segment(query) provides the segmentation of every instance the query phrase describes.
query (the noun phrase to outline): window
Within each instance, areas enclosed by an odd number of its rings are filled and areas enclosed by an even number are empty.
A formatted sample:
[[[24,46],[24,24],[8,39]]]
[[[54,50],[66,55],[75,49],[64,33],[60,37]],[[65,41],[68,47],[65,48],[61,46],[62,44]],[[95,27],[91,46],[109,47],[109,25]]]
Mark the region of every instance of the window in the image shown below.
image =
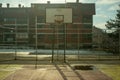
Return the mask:
[[[17,20],[17,24],[27,24],[27,18],[18,18]]]
[[[19,39],[28,38],[28,34],[26,33],[17,33],[16,36],[16,38],[21,38]]]
[[[82,22],[85,23],[92,23],[92,16],[90,15],[84,15],[82,19]]]
[[[71,38],[77,39],[78,38],[78,34],[73,34],[72,33]]]
[[[44,35],[42,34],[38,34],[37,37],[39,39],[43,39],[44,37]]]
[[[73,18],[73,22],[80,22],[79,16],[75,16],[74,14]]]
[[[59,39],[64,39],[65,37],[64,33],[63,35],[62,33],[60,36],[59,34]]]
[[[83,39],[88,40],[92,39],[92,34],[83,34]]]
[[[7,41],[11,42],[9,41],[14,41],[14,39],[12,38],[7,38]]]
[[[15,30],[15,26],[13,25],[6,25],[8,26],[3,26],[6,28],[10,30]]]
[[[17,9],[10,9],[4,10],[4,13],[11,13],[9,14],[18,13],[25,13],[26,11],[26,9],[20,9],[22,10],[15,8]]]
[[[4,22],[7,23],[14,23],[15,25],[15,20],[17,19],[13,18],[4,18]]]
[[[44,28],[45,25],[37,25],[38,28]]]
[[[25,25],[17,25],[17,29],[20,28],[21,28],[24,29],[22,28],[26,29],[29,27]]]
[[[54,35],[49,35],[46,37],[50,40],[52,40],[54,37]]]
[[[92,24],[84,24],[83,27],[86,28],[91,28],[92,30]]]
[[[80,26],[76,24],[72,24],[72,28],[78,29],[79,27]]]
[[[14,23],[21,24],[27,24],[27,18],[17,18],[19,19],[13,18],[4,18],[4,22],[7,23],[16,24]]]
[[[38,16],[37,19],[37,23],[45,23],[45,17],[43,16]]]
[[[59,33],[64,33],[65,32],[64,29],[59,29]]]

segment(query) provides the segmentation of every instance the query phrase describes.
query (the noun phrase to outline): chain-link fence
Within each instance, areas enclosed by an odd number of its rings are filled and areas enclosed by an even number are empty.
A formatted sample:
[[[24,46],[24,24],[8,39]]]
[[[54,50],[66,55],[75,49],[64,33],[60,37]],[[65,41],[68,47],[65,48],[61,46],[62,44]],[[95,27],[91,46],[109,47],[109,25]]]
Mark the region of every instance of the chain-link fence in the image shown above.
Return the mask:
[[[7,60],[29,60],[48,61],[71,61],[90,60],[119,60],[120,58],[120,38],[120,34],[119,30],[111,29],[113,30],[94,28],[96,27],[91,28],[87,27],[80,27],[80,24],[70,24],[73,26],[71,26],[68,24],[54,25],[56,24],[48,24],[36,23],[35,27],[29,26],[28,24],[20,25],[14,24],[16,25],[9,25],[5,26],[1,29],[0,36],[0,61]]]

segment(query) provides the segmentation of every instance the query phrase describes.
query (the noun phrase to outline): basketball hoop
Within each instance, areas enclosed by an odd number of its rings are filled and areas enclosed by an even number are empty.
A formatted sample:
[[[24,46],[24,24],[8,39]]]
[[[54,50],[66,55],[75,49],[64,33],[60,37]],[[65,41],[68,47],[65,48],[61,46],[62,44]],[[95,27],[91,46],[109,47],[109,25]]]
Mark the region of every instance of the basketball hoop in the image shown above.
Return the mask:
[[[54,20],[56,25],[58,25],[62,24],[64,20],[64,16],[62,15],[55,15],[55,19]]]

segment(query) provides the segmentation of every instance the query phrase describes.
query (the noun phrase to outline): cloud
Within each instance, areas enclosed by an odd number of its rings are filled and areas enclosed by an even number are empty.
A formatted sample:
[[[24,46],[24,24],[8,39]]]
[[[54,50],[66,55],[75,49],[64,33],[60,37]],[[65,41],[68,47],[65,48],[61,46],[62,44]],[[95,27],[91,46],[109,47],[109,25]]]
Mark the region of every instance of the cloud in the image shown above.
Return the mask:
[[[120,8],[118,5],[113,5],[115,6],[111,6],[108,10],[110,11],[117,10]]]
[[[99,7],[95,9],[97,10],[95,11],[99,11],[103,10]]]
[[[95,26],[102,29],[106,29],[106,28],[105,24],[107,23],[103,22],[101,23],[96,23]]]
[[[118,0],[97,0],[97,2],[96,3],[100,5],[105,4],[110,4],[119,3],[120,1]]]
[[[95,17],[104,18],[109,18],[105,15],[103,14],[99,14],[94,16],[97,16]]]

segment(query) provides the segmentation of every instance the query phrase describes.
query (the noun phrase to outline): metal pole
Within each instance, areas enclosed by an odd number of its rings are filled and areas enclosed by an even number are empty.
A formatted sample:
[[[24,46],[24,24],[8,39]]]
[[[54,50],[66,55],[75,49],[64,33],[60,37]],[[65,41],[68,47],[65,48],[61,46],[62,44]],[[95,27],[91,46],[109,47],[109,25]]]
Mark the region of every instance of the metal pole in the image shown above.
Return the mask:
[[[57,62],[58,60],[59,55],[58,57],[59,51],[59,40],[58,35],[59,37],[58,33],[59,35],[58,27],[59,29],[59,25],[57,25],[57,31],[56,29],[57,33]]]
[[[3,34],[3,41],[2,41],[4,45],[5,39],[4,35],[5,33],[6,32],[1,33]]]
[[[64,30],[65,28],[64,33],[64,63],[66,63],[66,36],[67,32],[66,34],[66,28],[67,24],[65,22],[65,26]],[[67,7],[66,2],[66,0],[65,1],[65,9]]]
[[[119,51],[119,61],[120,59],[120,27],[118,31],[119,32],[118,36],[119,34],[119,41],[118,39],[119,43],[119,49],[118,47]]]
[[[65,4],[66,4],[66,0],[65,0]],[[66,6],[65,5],[65,7],[66,7]]]
[[[67,35],[66,30],[66,26],[68,25],[65,24],[64,37],[64,61],[66,64],[66,33]]]
[[[53,31],[52,44],[52,62],[53,64],[54,56],[54,48],[55,36],[55,27],[53,27]]]
[[[35,33],[36,35],[35,40],[35,44],[36,54],[36,58],[35,69],[37,69],[37,64],[38,58],[37,54],[38,56],[37,48],[38,50],[37,45],[37,15],[35,18]]]
[[[79,44],[80,46],[79,41],[79,37],[80,39],[79,34],[79,26],[78,29],[78,61],[79,59],[79,51],[80,53],[79,48]]]
[[[101,45],[101,40],[102,36],[101,38],[100,34],[98,34],[98,44],[99,48],[98,46],[98,51],[100,51]],[[98,53],[98,60],[100,60],[100,53]]]
[[[13,60],[17,60],[17,19],[15,19],[15,59]]]
[[[28,35],[27,45],[29,48],[29,17],[27,17],[27,37]]]

